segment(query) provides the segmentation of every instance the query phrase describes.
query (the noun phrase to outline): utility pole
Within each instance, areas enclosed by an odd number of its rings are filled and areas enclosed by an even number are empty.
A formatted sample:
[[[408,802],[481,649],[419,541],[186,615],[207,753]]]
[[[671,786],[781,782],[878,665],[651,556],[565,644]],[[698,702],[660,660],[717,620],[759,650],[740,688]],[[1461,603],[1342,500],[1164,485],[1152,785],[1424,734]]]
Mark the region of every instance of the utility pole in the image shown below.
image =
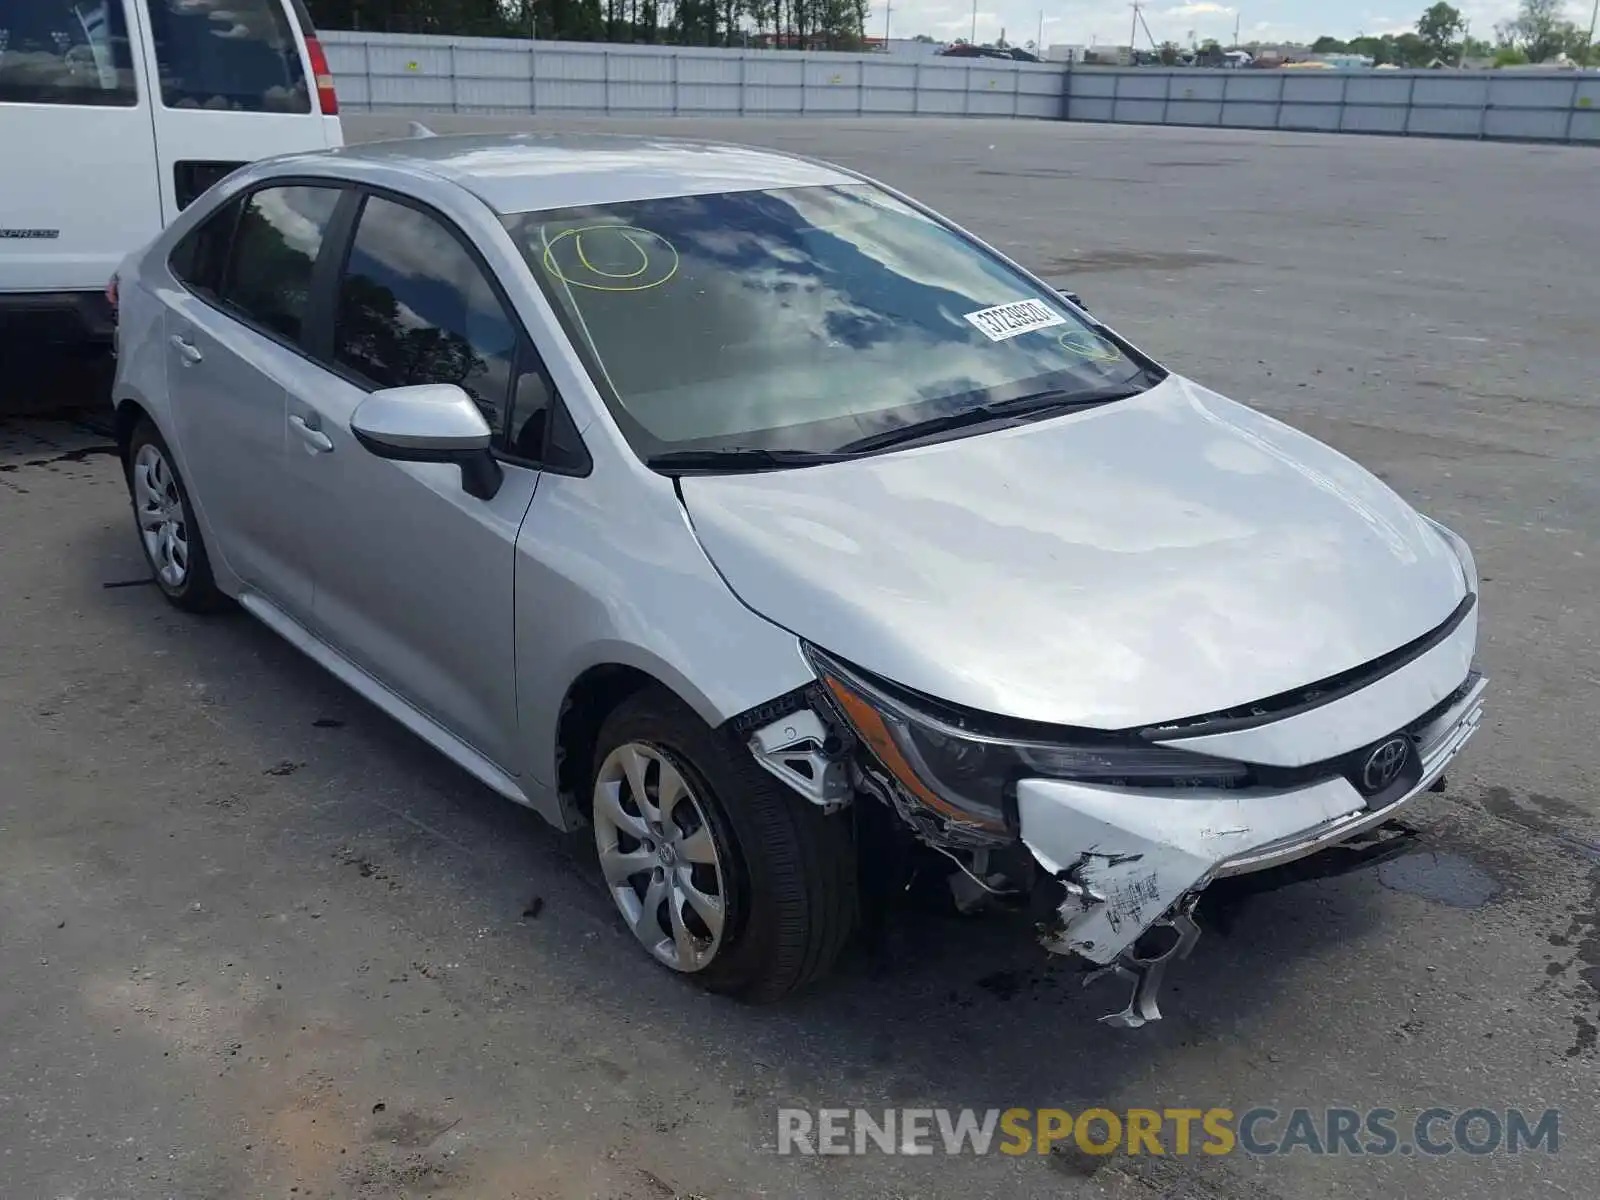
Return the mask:
[[[1593,49],[1598,21],[1600,21],[1600,0],[1596,0],[1592,9],[1587,44],[1585,48],[1585,65],[1594,65],[1589,61],[1593,56]]]
[[[1129,63],[1133,66],[1137,31],[1139,22],[1141,5],[1138,0],[1134,0],[1132,7],[1133,13],[1129,43]]]
[[[1035,48],[1036,56],[1042,60],[1045,59],[1043,39],[1043,32],[1044,14],[1042,9],[1039,14],[1038,33]],[[1596,1],[1600,4],[1600,0]]]
[[[886,0],[884,47],[885,53],[889,51],[890,23],[892,12],[892,0]]]
[[[1240,23],[1242,14],[1236,11],[1235,35],[1234,40],[1233,49],[1237,50],[1240,46]]]
[[[977,0],[973,0],[970,44],[976,46]]]

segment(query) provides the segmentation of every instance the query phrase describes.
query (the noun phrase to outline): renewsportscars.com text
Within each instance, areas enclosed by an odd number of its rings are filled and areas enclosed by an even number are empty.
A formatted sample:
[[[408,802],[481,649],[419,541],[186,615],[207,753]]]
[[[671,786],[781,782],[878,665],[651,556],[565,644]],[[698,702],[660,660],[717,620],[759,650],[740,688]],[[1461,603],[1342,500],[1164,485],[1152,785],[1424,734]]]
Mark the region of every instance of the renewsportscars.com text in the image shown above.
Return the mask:
[[[1070,1111],[1051,1108],[972,1109],[914,1108],[869,1110],[857,1108],[779,1109],[777,1124],[777,1153],[789,1155],[931,1155],[1044,1154],[1074,1148],[1087,1154],[1275,1156],[1293,1154],[1358,1156],[1553,1153],[1559,1151],[1559,1111],[1433,1107],[1407,1116],[1392,1108],[1251,1108],[1241,1112],[1221,1107]]]

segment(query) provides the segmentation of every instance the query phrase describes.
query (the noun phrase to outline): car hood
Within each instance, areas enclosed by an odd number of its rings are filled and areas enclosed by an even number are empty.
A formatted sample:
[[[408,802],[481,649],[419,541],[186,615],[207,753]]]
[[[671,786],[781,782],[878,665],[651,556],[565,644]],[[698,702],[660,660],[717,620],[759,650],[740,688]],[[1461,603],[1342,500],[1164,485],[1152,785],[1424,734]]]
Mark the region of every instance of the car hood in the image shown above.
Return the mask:
[[[733,591],[753,610],[824,650],[909,688],[970,708],[1022,719],[1106,729],[1125,728],[1232,708],[1329,677],[1395,649],[1444,622],[1467,592],[1463,569],[1443,538],[1386,485],[1330,447],[1178,376],[1134,398],[1031,424],[814,468],[681,479],[682,496],[702,545]]]

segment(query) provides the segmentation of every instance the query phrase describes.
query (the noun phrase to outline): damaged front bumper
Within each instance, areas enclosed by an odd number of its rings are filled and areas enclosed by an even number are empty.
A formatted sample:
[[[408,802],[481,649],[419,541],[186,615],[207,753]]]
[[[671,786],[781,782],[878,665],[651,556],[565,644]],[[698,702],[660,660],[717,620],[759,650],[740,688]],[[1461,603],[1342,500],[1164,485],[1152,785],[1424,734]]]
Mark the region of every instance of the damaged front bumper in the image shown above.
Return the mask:
[[[1187,954],[1199,932],[1190,914],[1200,893],[1216,879],[1276,868],[1370,834],[1434,784],[1480,725],[1486,680],[1474,672],[1439,713],[1350,757],[1351,771],[1288,789],[1158,791],[1040,779],[1021,780],[1016,790],[1021,839],[1041,867],[1060,887],[1059,903],[1041,931],[1043,944],[1053,952],[1077,955],[1133,981],[1133,994],[1127,1008],[1104,1019],[1131,1027],[1160,1016],[1154,998],[1164,963]],[[1400,753],[1404,774],[1395,784],[1363,794],[1361,772],[1372,763],[1378,783]]]

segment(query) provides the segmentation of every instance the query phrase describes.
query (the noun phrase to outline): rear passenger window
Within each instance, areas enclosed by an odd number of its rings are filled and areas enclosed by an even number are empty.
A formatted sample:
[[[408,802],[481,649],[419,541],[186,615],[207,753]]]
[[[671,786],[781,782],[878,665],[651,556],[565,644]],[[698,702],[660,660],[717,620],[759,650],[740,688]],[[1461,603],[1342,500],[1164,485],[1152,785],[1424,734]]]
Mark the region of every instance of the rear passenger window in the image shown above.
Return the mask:
[[[382,388],[431,383],[457,384],[473,397],[497,437],[501,432],[519,331],[475,260],[441,221],[409,207],[371,196],[365,203],[339,290],[335,344],[336,361]]]
[[[163,103],[169,108],[290,113],[311,113],[310,94],[295,37],[281,0],[143,0],[148,6],[159,68]]]
[[[292,341],[298,341],[308,307],[312,273],[326,231],[341,194],[338,188],[289,186],[263,189],[250,196],[243,209],[232,241],[233,251],[222,298],[228,306],[259,325]]]
[[[137,97],[123,0],[0,0],[0,102],[64,105],[134,106]]]
[[[174,249],[169,260],[169,266],[175,276],[190,290],[213,299],[220,297],[230,249],[241,207],[240,201],[232,200],[184,237]]]

